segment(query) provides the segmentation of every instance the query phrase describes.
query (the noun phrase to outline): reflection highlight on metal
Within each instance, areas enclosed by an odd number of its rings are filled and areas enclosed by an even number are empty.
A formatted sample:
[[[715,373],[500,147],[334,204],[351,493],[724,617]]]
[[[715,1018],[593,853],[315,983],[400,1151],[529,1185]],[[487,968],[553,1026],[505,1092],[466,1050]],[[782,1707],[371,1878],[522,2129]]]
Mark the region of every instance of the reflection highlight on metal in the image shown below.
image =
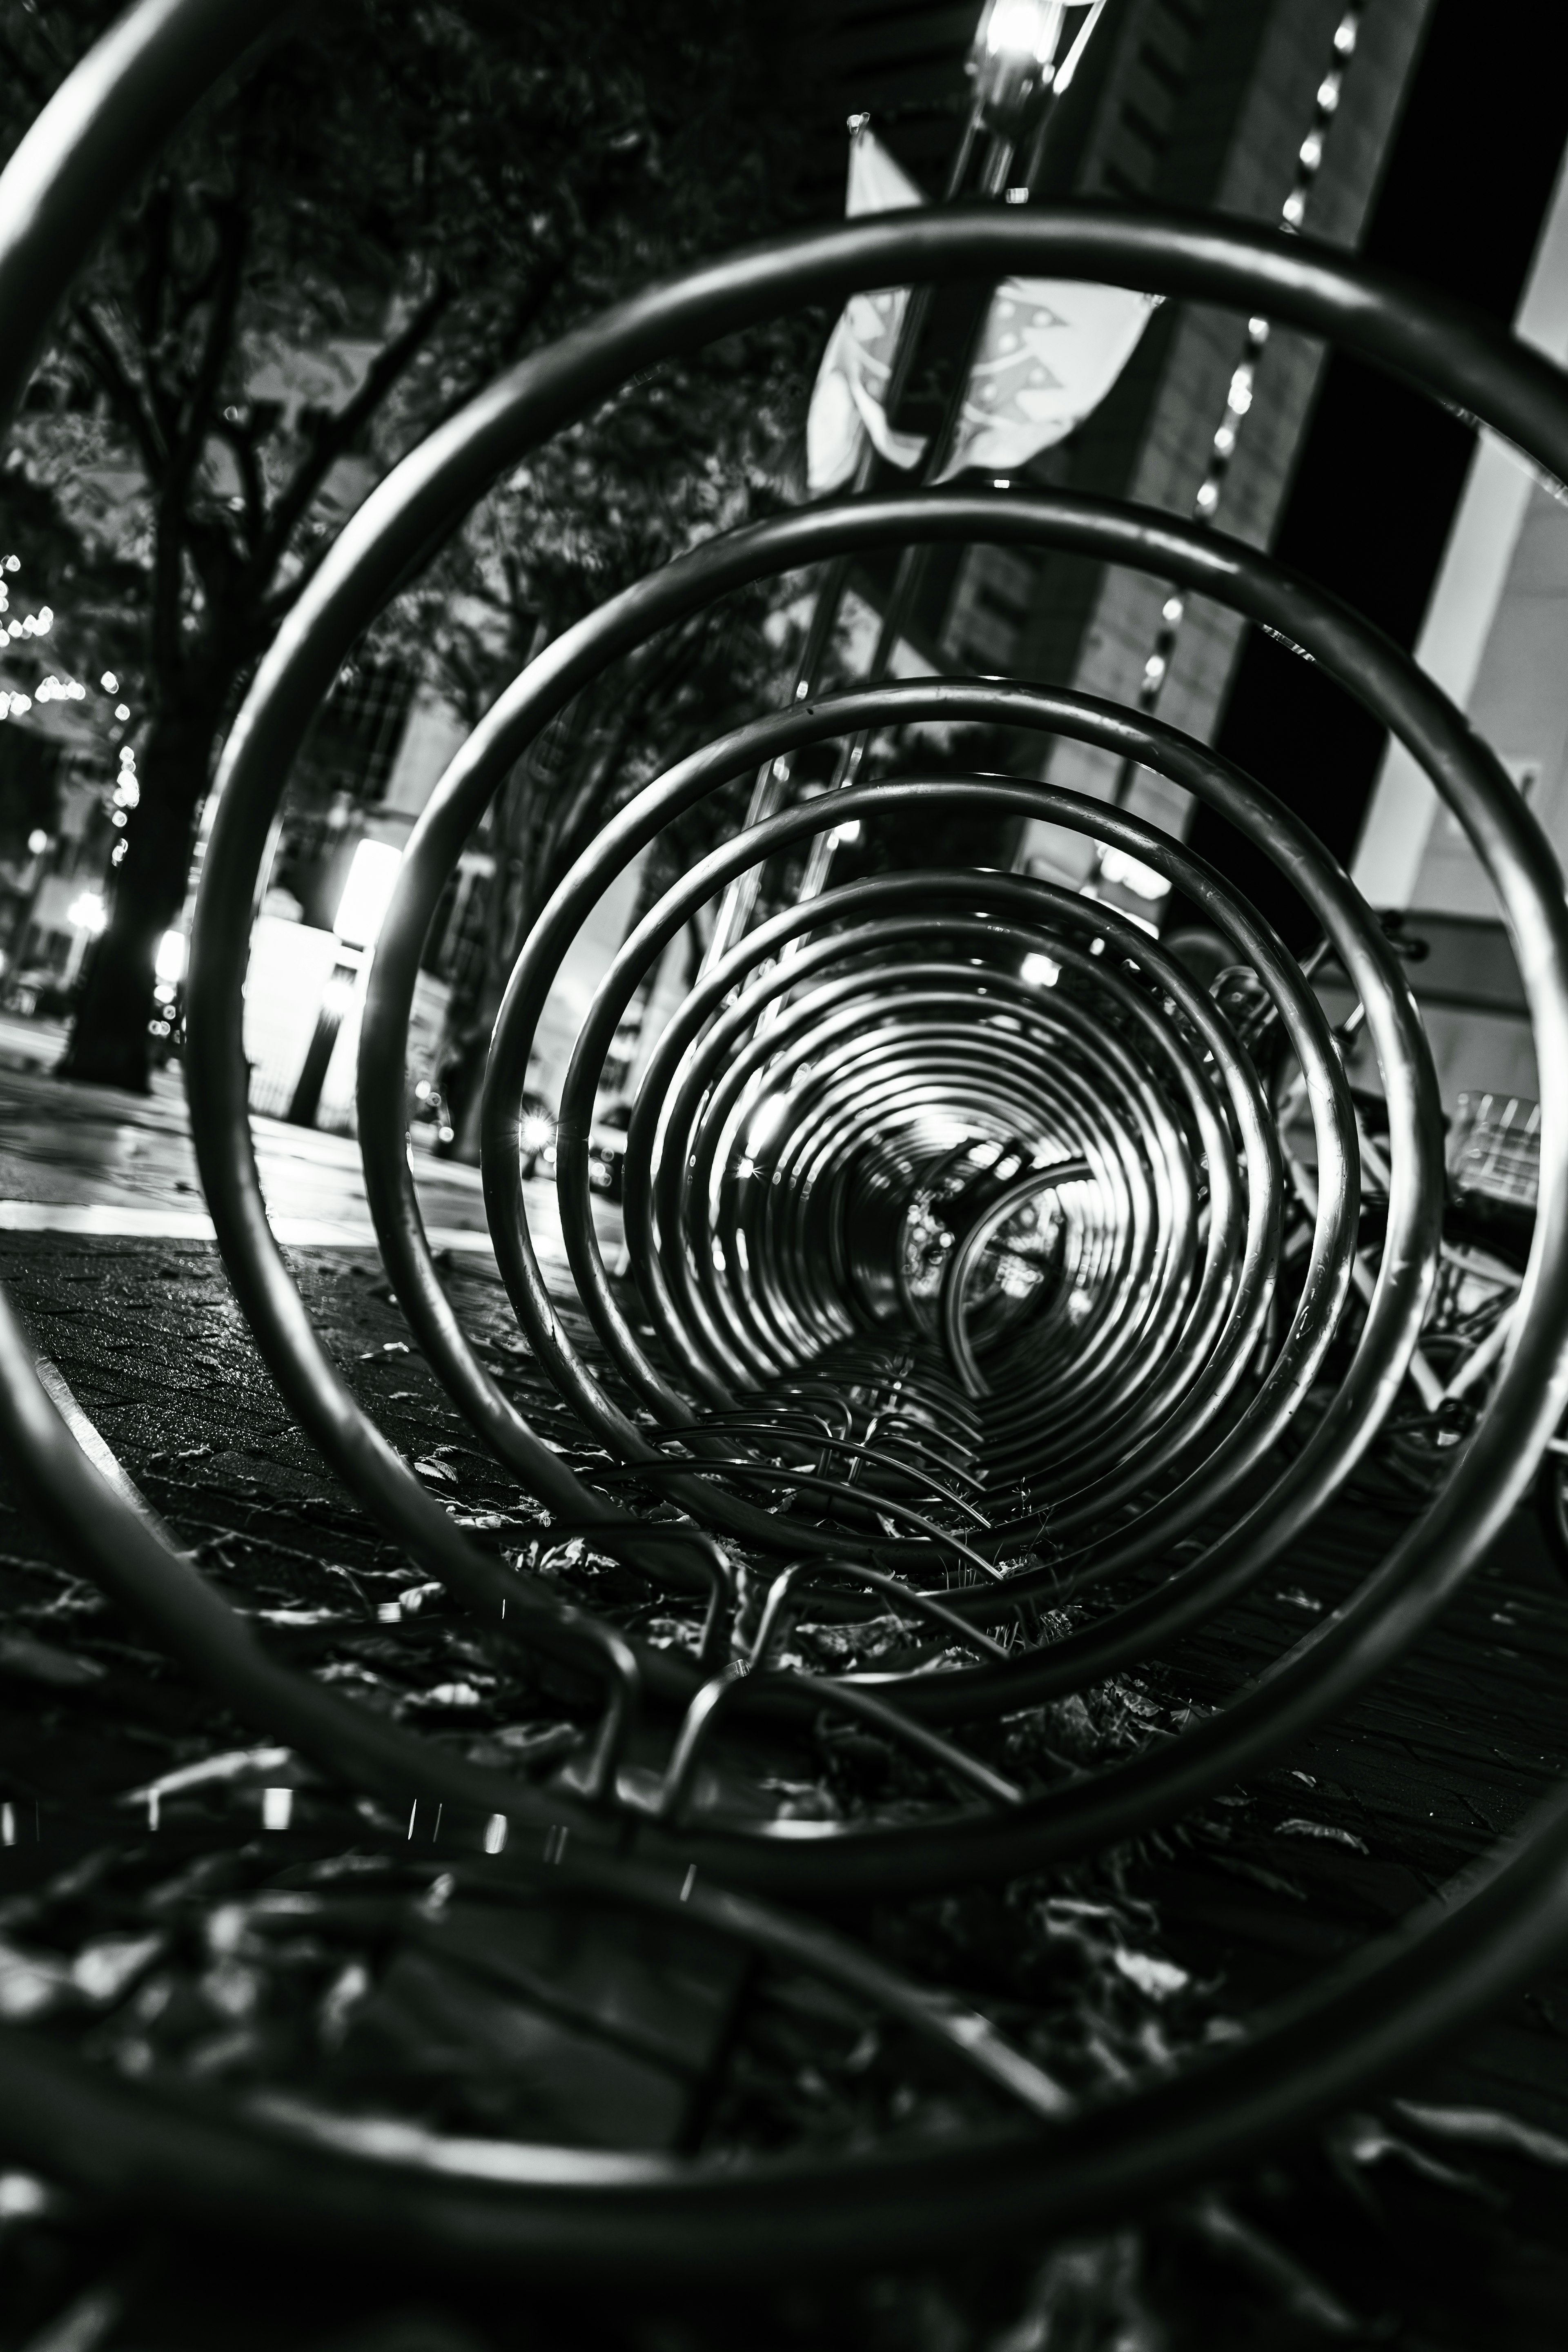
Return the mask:
[[[587,848],[526,941],[497,1024],[486,1082],[484,1175],[491,1235],[518,1320],[581,1432],[563,1449],[524,1421],[460,1328],[422,1231],[405,1151],[403,1044],[421,945],[457,853],[515,760],[569,698],[649,635],[745,581],[923,541],[1015,543],[1141,569],[1289,638],[1410,747],[1475,843],[1506,910],[1545,1069],[1568,1067],[1568,914],[1552,853],[1495,759],[1427,678],[1344,605],[1254,551],[1166,516],[1050,492],[865,497],[716,538],[590,615],[525,669],[460,751],[416,829],[376,954],[362,1045],[359,1112],[370,1200],[389,1275],[427,1358],[467,1419],[553,1521],[634,1570],[680,1630],[663,1645],[599,1618],[469,1539],[368,1420],[316,1336],[266,1219],[248,1136],[239,1013],[249,910],[293,754],[342,661],[392,588],[509,464],[640,370],[799,302],[931,278],[1087,275],[1270,316],[1419,382],[1568,479],[1568,390],[1557,372],[1486,325],[1319,247],[1225,225],[1090,207],[931,212],[792,236],[651,289],[520,365],[403,462],[352,519],[285,625],[227,741],[193,944],[188,1077],[205,1189],[233,1285],[273,1376],[322,1453],[408,1554],[487,1619],[604,1695],[588,1760],[541,1787],[419,1738],[273,1662],[189,1560],[94,1470],[38,1380],[18,1325],[0,1304],[0,1422],[12,1464],[95,1575],[239,1714],[362,1791],[443,1803],[480,1870],[570,1881],[798,1959],[884,2006],[999,2087],[1015,2117],[963,2140],[731,2166],[371,2139],[166,2105],[3,2032],[4,2142],[16,2155],[128,2200],[494,2260],[679,2273],[896,2255],[1108,2215],[1302,2125],[1464,2018],[1540,1958],[1568,1920],[1568,1802],[1557,1801],[1467,1893],[1221,2049],[1085,2112],[989,2030],[788,1909],[998,1880],[1149,1829],[1258,1768],[1359,1690],[1432,1620],[1528,1485],[1568,1391],[1568,1168],[1559,1105],[1545,1105],[1531,1271],[1493,1400],[1441,1492],[1345,1605],[1225,1706],[1115,1765],[1022,1786],[994,1767],[984,1727],[1149,1658],[1247,1591],[1330,1504],[1374,1446],[1416,1345],[1437,1259],[1444,1187],[1436,1087],[1419,1016],[1380,926],[1303,823],[1215,752],[1152,718],[1054,687],[946,677],[859,687],[763,715],[651,782]],[[624,1209],[629,1276],[607,1274],[590,1213],[588,1133],[602,1065],[637,984],[695,910],[768,862],[787,874],[832,827],[920,829],[955,809],[1053,823],[1119,849],[1185,893],[1253,978],[1251,1041],[1168,950],[1106,906],[1010,871],[915,869],[851,880],[763,914],[695,984],[649,1061],[626,1137]],[[572,1276],[596,1346],[578,1346],[546,1288],[530,1233],[517,1134],[531,1042],[553,972],[600,892],[674,815],[775,761],[873,731],[1004,728],[1021,775],[897,774],[775,813],[721,844],[647,912],[605,979],[577,1043],[562,1107],[556,1178]],[[160,137],[280,9],[264,0],[143,0],[68,84],[0,184],[0,289],[14,399],[65,278]],[[1352,1282],[1363,1188],[1355,1115],[1336,1041],[1302,970],[1256,911],[1178,843],[1128,814],[1028,779],[1053,737],[1148,765],[1223,814],[1296,887],[1359,998],[1387,1102],[1388,1224],[1368,1302]],[[922,1769],[924,1796],[895,1816],[805,1821],[727,1801],[726,1744],[748,1727],[787,1744],[821,1716],[859,1724]],[[1262,1066],[1275,1052],[1303,1078],[1311,1197],[1290,1180]]]

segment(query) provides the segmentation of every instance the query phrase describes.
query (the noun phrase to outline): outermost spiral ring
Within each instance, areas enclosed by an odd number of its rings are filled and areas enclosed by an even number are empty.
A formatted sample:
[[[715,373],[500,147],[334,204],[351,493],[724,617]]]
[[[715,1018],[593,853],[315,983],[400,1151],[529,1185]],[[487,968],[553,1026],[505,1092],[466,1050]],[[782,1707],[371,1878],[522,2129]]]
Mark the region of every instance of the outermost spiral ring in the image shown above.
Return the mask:
[[[1068,2129],[1047,2152],[1033,2139],[860,2166],[852,2199],[828,2168],[768,2167],[725,2183],[630,2176],[615,2167],[529,2193],[386,2166],[324,2161],[253,2133],[194,2126],[139,2094],[83,2080],[12,2032],[0,2038],[13,2137],[79,2172],[87,2148],[100,2182],[141,2169],[142,2189],[208,2212],[253,2198],[256,2217],[486,2252],[573,2263],[614,2244],[627,2265],[690,2264],[721,2224],[723,2262],[748,2263],[761,2245],[858,2260],[911,2242],[1081,2218],[1223,2162],[1342,2096],[1526,1969],[1563,1930],[1568,1902],[1568,1807],[1559,1801],[1503,1863],[1423,1933],[1369,1953],[1249,2042]],[[690,280],[725,324],[742,323],[752,291],[769,300],[808,250],[824,264],[812,289],[827,297],[977,261],[985,275],[1020,265],[1113,278],[1142,258],[1160,290],[1230,297],[1314,330],[1342,326],[1346,345],[1415,375],[1506,433],[1560,478],[1568,473],[1568,410],[1556,373],[1474,326],[1297,244],[1283,251],[1230,230],[1038,215],[1034,221],[953,219],[806,239],[745,259],[747,299],[717,270]],[[47,121],[58,155],[36,134],[0,191],[0,289],[21,365],[43,331],[59,268],[183,108],[278,10],[204,0],[157,0],[127,18]],[[1417,1528],[1379,1572],[1373,1604],[1353,1604],[1266,1687],[1268,1707],[1295,1725],[1346,1695],[1426,1622],[1495,1530],[1562,1408],[1568,1277],[1562,1114],[1547,1104],[1542,1198],[1524,1309],[1496,1402],[1445,1496],[1443,1528]],[[245,1707],[383,1786],[412,1771],[412,1747],[253,1656],[225,1607],[94,1477],[40,1391],[9,1309],[0,1311],[0,1406],[10,1452],[112,1589],[139,1597],[183,1654]],[[340,1411],[277,1280],[234,1100],[238,981],[225,993],[221,892],[205,903],[192,988],[202,1008],[206,1160],[216,1221],[252,1318],[340,1457],[477,1591],[487,1570],[453,1551],[377,1441]],[[1562,1066],[1568,1040],[1568,924],[1550,853],[1490,758],[1406,663],[1364,676],[1430,766],[1500,887],[1545,1066]],[[245,807],[234,782],[279,747],[279,705],[331,678],[340,656],[301,623],[267,667],[226,762],[231,873],[243,867]],[[310,605],[317,622],[353,622],[351,564],[370,541],[350,529]],[[417,467],[377,508],[410,558],[428,520]],[[631,304],[620,321],[625,342],[648,350],[649,312]],[[1202,1738],[1189,1746],[1181,1803],[1204,1782]],[[52,281],[35,264],[55,235]],[[1247,1748],[1247,1701],[1231,1714]],[[982,1848],[994,1823],[967,1827]]]

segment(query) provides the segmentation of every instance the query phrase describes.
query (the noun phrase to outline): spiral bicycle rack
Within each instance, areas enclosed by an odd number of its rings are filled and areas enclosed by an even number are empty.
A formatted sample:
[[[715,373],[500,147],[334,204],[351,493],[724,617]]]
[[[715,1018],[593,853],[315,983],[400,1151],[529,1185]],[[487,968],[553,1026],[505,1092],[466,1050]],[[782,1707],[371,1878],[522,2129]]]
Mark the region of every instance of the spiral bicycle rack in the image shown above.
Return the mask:
[[[325,1351],[268,1225],[249,1138],[239,1021],[249,920],[279,799],[312,712],[379,605],[503,470],[640,371],[796,306],[891,284],[1028,273],[1086,277],[1267,315],[1420,384],[1568,482],[1568,388],[1559,372],[1479,320],[1321,247],[1222,223],[1090,207],[931,212],[789,236],[648,289],[505,374],[394,470],[346,526],[282,628],[226,742],[193,940],[187,1076],[204,1187],[235,1295],[296,1420],[389,1537],[482,1619],[603,1696],[584,1758],[542,1787],[393,1725],[273,1659],[167,1535],[101,1478],[39,1382],[17,1320],[0,1302],[0,1426],[13,1469],[93,1576],[232,1710],[354,1790],[445,1804],[477,1900],[537,1900],[541,1886],[689,1925],[850,1988],[995,2092],[992,2118],[953,2137],[727,2163],[361,2133],[182,2101],[97,2073],[12,2027],[0,2030],[0,2140],[11,2155],[109,2197],[241,2226],[545,2269],[684,2274],[885,2259],[1108,2217],[1242,2156],[1357,2094],[1528,1972],[1568,1927],[1568,1796],[1554,1801],[1464,1893],[1222,2045],[1102,2101],[1077,2102],[976,2015],[887,1969],[811,1913],[1016,1876],[1150,1829],[1256,1770],[1385,1669],[1446,1604],[1528,1486],[1568,1399],[1568,1140],[1547,1102],[1531,1263],[1500,1378],[1440,1492],[1342,1606],[1225,1706],[1120,1762],[1026,1786],[997,1769],[984,1727],[1149,1658],[1247,1591],[1325,1508],[1374,1447],[1416,1347],[1440,1249],[1444,1159],[1432,1062],[1398,958],[1342,872],[1295,815],[1220,756],[1161,721],[1053,687],[952,677],[866,684],[763,714],[659,776],[600,831],[534,926],[510,979],[485,1076],[484,1183],[491,1237],[517,1320],[582,1433],[562,1449],[525,1421],[465,1336],[426,1243],[405,1147],[404,1044],[421,945],[458,852],[512,764],[571,698],[651,634],[738,586],[849,554],[984,540],[1135,567],[1287,637],[1408,747],[1470,837],[1504,908],[1544,1069],[1568,1063],[1568,908],[1552,854],[1497,760],[1428,678],[1344,604],[1258,551],[1165,515],[1050,492],[860,497],[717,537],[604,605],[531,662],[459,750],[412,835],[370,980],[358,1087],[366,1183],[387,1272],[429,1365],[520,1488],[642,1580],[683,1629],[661,1647],[472,1543],[365,1414]],[[726,839],[648,909],[600,988],[577,1041],[562,1108],[557,1181],[572,1274],[597,1346],[577,1345],[546,1287],[530,1232],[516,1132],[531,1042],[553,972],[605,885],[677,814],[784,756],[932,723],[1072,739],[1150,767],[1226,817],[1300,894],[1359,997],[1387,1105],[1387,1235],[1349,1360],[1325,1371],[1351,1298],[1362,1191],[1354,1111],[1336,1045],[1303,971],[1259,914],[1181,844],[1120,811],[1019,777],[900,774],[773,812]],[[1179,887],[1252,973],[1302,1073],[1315,1143],[1305,1273],[1284,1279],[1279,1238],[1294,1183],[1258,1073],[1229,1015],[1168,950],[1105,906],[1016,874],[915,870],[822,888],[743,930],[686,998],[639,1087],[625,1158],[628,1282],[606,1273],[590,1212],[587,1129],[618,1017],[669,939],[723,888],[854,819],[916,819],[957,806],[1077,829]],[[58,297],[110,208],[184,111],[282,12],[276,0],[142,0],[68,80],[0,180],[0,300],[14,402]],[[741,1732],[786,1741],[817,1718],[862,1725],[921,1766],[924,1795],[893,1819],[807,1820],[727,1807],[722,1757]],[[795,1664],[805,1622],[883,1639]]]

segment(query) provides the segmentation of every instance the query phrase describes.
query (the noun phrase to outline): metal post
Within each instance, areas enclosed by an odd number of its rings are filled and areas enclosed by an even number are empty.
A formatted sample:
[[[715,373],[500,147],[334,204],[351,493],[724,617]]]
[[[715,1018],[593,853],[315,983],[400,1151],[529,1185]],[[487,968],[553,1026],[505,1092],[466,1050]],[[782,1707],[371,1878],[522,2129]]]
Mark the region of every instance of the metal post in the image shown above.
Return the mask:
[[[1042,5],[1037,13],[1047,57],[1025,47],[990,47],[988,35],[998,16],[997,0],[992,0],[977,29],[970,67],[976,94],[966,138],[965,160],[982,127],[991,133],[979,173],[978,194],[992,200],[1027,201],[1033,176],[1042,168],[1051,121],[1062,95],[1070,88],[1107,2],[1097,0],[1058,72],[1053,63],[1067,14],[1061,6]],[[929,549],[916,542],[902,551],[867,677],[875,683],[886,677],[929,562]],[[956,364],[941,423],[932,436],[921,476],[922,488],[935,484],[951,457],[961,425],[974,350],[984,328],[988,306],[979,303]],[[801,885],[801,898],[815,898],[826,886],[837,836],[829,829],[815,837]],[[861,734],[842,745],[829,790],[848,789],[859,777],[871,738]],[[889,415],[914,360],[918,325],[900,348],[905,377],[889,387]],[[1019,144],[1028,136],[1030,178],[1015,188],[1008,184]],[[926,298],[918,320],[923,326],[930,289],[921,289]],[[913,301],[906,317],[906,331],[916,320]]]
[[[340,961],[335,964],[324,988],[313,1032],[286,1116],[288,1123],[308,1128],[315,1127],[324,1085],[342,1025],[353,1001],[357,976],[357,967]]]

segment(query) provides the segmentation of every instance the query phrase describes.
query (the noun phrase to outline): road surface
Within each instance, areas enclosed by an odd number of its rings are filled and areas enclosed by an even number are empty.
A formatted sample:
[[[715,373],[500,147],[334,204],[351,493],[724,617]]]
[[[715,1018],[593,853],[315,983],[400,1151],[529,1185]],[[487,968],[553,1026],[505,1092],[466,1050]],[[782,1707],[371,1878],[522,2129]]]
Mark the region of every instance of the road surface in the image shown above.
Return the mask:
[[[108,1238],[211,1239],[213,1230],[203,1202],[179,1066],[158,1073],[147,1097],[64,1081],[52,1076],[66,1034],[53,1025],[0,1017],[0,1231],[94,1234]],[[278,1239],[289,1247],[354,1247],[375,1245],[356,1141],[258,1117],[252,1129],[261,1183]],[[491,1258],[479,1171],[415,1150],[412,1165],[432,1246]],[[552,1182],[540,1181],[527,1186],[528,1215],[537,1251],[550,1280],[569,1282]],[[600,1243],[614,1262],[622,1245],[618,1211],[595,1202]]]

